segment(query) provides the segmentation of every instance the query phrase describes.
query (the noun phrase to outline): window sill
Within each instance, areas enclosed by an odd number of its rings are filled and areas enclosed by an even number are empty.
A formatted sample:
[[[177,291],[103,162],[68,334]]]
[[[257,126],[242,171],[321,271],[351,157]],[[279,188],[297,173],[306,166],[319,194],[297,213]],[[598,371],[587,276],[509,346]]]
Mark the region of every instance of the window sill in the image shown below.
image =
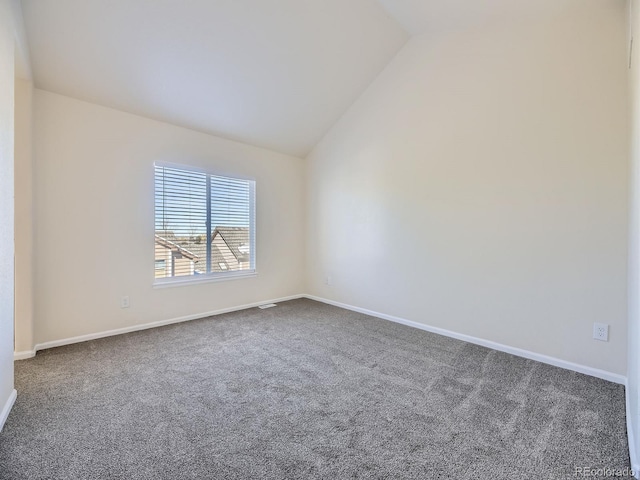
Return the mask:
[[[162,279],[156,279],[153,284],[153,288],[165,288],[185,286],[197,284],[220,282],[246,278],[256,277],[257,273],[254,271],[249,271],[247,272],[233,273],[218,275],[199,275],[196,277],[182,277]]]

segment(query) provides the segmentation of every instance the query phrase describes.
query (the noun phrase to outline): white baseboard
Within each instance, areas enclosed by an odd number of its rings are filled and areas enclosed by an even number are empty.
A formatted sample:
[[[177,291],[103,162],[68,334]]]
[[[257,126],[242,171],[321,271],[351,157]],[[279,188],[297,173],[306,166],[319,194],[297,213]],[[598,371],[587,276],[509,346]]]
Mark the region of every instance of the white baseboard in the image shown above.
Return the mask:
[[[630,393],[627,381],[625,383],[626,416],[627,432],[631,467],[635,475],[635,478],[640,478],[640,464],[637,452],[637,446],[635,440],[635,433],[633,429],[631,420],[632,416],[638,414],[631,411],[630,398]]]
[[[268,300],[197,314],[143,324],[37,344],[32,351],[14,352],[14,359],[19,360],[33,357],[37,351],[50,348],[163,326],[256,307],[268,303],[275,303],[302,298],[306,298],[327,304],[401,324],[422,330],[460,340],[547,364],[621,384],[625,385],[628,442],[630,451],[631,466],[636,475],[640,475],[640,461],[636,453],[635,435],[631,427],[630,417],[634,414],[630,412],[629,391],[627,384],[627,378],[621,375],[582,365],[526,350],[471,336],[366,309],[308,294],[301,294]],[[15,401],[17,393],[14,389],[0,415],[0,432]]]
[[[17,391],[13,388],[12,392],[7,400],[0,413],[0,432],[1,432],[17,397]]]
[[[306,298],[349,310],[412,327],[422,330],[453,338],[517,356],[522,357],[569,370],[599,378],[623,385],[626,383],[626,377],[618,374],[582,365],[522,349],[479,338],[424,324],[394,316],[381,313],[312,295],[304,295]]]
[[[375,317],[409,326],[426,331],[453,338],[540,362],[592,376],[620,384],[627,384],[625,376],[586,366],[518,348],[428,325],[382,313],[308,294],[299,294],[281,298],[266,300],[258,302],[165,320],[73,337],[37,344],[32,351],[14,352],[14,359],[18,360],[33,357],[37,351],[132,332],[223,314],[255,307],[268,303],[276,303],[301,298],[306,298]]]
[[[14,352],[14,360],[19,360],[33,357],[37,351],[107,337],[174,324],[242,310],[257,307],[264,304],[271,303],[275,303],[302,298],[304,295],[300,294],[281,298],[265,300],[258,302],[191,315],[153,322],[100,332],[62,339],[47,342],[35,345],[34,350],[30,351]]]
[[[21,360],[31,358],[35,356],[36,352],[35,350],[30,350],[28,351],[14,352],[14,361],[17,360]]]
[[[635,442],[635,433],[632,428],[630,418],[635,413],[630,410],[629,391],[626,377],[621,375],[540,354],[455,332],[423,324],[398,317],[377,312],[308,294],[303,297],[313,300],[360,313],[401,324],[486,347],[555,366],[610,381],[619,384],[625,385],[627,436],[630,456],[631,468],[636,478],[640,479],[640,465]]]

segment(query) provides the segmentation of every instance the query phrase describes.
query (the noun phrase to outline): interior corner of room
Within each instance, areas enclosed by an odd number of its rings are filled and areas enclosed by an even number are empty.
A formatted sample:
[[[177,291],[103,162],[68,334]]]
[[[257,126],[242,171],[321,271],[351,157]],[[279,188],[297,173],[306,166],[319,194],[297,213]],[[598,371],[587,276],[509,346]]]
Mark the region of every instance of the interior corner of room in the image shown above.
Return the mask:
[[[296,306],[358,323],[361,314],[592,377],[623,386],[630,467],[640,473],[640,151],[640,52],[633,45],[634,32],[640,31],[640,5],[637,0],[490,1],[463,9],[462,2],[363,0],[344,6],[337,0],[232,3],[189,0],[181,9],[144,0],[109,2],[0,0],[0,432],[21,395],[14,379],[14,367],[61,346],[205,318],[303,298],[342,309]],[[250,258],[202,223],[204,243],[193,233],[189,248],[163,236],[169,262],[184,258],[190,276],[184,282],[158,281],[158,272],[170,264],[158,255],[158,187],[154,180],[154,163],[254,182]],[[211,29],[196,19],[217,9],[238,31],[216,19]],[[384,334],[403,336],[376,323],[371,332],[384,348]],[[168,21],[178,34],[173,39],[154,28]]]

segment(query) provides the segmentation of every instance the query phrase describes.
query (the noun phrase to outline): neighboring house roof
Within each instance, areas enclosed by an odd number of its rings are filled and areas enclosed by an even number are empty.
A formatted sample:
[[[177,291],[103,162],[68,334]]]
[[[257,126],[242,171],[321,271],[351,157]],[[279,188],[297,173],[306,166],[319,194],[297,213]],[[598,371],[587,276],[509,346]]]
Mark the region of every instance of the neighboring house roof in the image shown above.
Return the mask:
[[[155,236],[155,242],[160,245],[171,250],[180,252],[183,256],[195,261],[197,262],[198,256],[189,250],[180,245],[169,240],[157,234]]]
[[[226,261],[224,256],[217,246],[212,244],[212,263],[211,267],[212,271],[227,271],[230,267]],[[225,264],[225,267],[220,266]]]
[[[206,269],[206,243],[204,242],[197,243],[190,241],[180,243],[187,249],[197,255],[198,258],[194,260],[196,264],[195,269],[203,273]],[[226,262],[224,256],[217,246],[212,244],[211,247],[211,270],[214,272],[220,272],[228,270],[230,267]],[[225,267],[220,266],[222,263]]]
[[[172,241],[176,239],[176,237],[173,231],[171,230],[156,230],[155,233],[156,236],[159,236]]]
[[[238,262],[245,262],[249,261],[250,254],[249,249],[250,242],[249,235],[249,227],[216,227],[212,235],[212,242],[214,241],[217,235],[220,235],[236,258]]]
[[[224,255],[214,243],[216,236],[220,236],[226,244],[236,259],[238,263],[249,262],[249,229],[246,227],[216,227],[212,234],[211,255],[211,270],[214,272],[220,272],[228,270],[232,267],[227,262]],[[194,261],[196,270],[202,272],[206,270],[206,243],[202,241],[198,243],[188,238],[183,239],[176,237],[173,231],[167,230],[157,231],[155,235],[156,243],[174,251],[178,251],[184,256]]]

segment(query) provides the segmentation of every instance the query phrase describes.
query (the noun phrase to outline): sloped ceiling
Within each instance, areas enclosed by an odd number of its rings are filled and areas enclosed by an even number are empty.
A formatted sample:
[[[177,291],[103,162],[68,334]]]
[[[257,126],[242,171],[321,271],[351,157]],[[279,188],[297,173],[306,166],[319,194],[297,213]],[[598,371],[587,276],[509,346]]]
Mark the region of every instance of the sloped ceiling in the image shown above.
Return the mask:
[[[156,119],[298,156],[305,156],[406,42],[409,34],[374,0],[21,0],[36,87]]]
[[[464,28],[473,28],[477,26],[507,21],[532,20],[536,17],[556,14],[566,8],[570,0],[377,0],[411,35],[417,35],[425,33],[435,33]],[[583,0],[588,1],[607,1],[605,0]]]

